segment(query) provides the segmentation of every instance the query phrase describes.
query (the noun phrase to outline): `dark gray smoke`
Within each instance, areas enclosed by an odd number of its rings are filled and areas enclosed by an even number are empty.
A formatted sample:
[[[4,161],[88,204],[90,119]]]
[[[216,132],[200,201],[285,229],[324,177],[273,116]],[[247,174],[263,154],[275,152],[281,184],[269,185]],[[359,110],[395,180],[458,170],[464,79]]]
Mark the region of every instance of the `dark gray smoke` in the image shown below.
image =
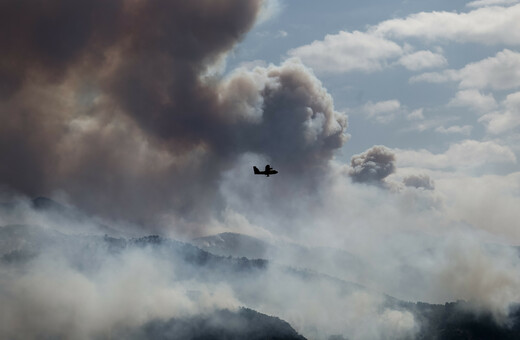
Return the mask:
[[[351,169],[349,170],[349,174],[355,182],[378,184],[382,183],[386,177],[395,172],[396,168],[395,161],[395,155],[391,150],[384,146],[380,145],[376,145],[361,154],[355,155],[351,158]]]
[[[224,79],[210,72],[241,39],[254,23],[262,6],[262,0],[182,1],[150,0],[78,1],[53,0],[45,2],[8,0],[0,2],[0,120],[0,185],[30,196],[47,195],[60,191],[68,195],[72,203],[93,212],[112,217],[124,217],[136,222],[145,222],[153,215],[159,224],[170,224],[172,214],[185,221],[203,220],[224,204],[218,185],[222,172],[233,167],[238,156],[250,152],[261,154],[282,169],[316,169],[325,167],[333,152],[345,142],[346,117],[335,111],[331,97],[311,72],[297,62],[290,61],[280,66],[236,71]]]
[[[237,142],[233,144],[239,146],[241,152],[252,152],[267,156],[280,168],[299,170],[295,174],[326,166],[334,151],[342,146],[346,139],[344,132],[347,124],[345,115],[335,111],[332,98],[317,78],[297,60],[288,60],[280,66],[270,66],[266,68],[256,68],[252,70],[240,69],[234,72],[221,86],[220,93],[224,95],[223,105],[227,114],[239,122],[232,128]]]
[[[410,175],[406,177],[403,179],[403,183],[408,187],[422,188],[428,190],[434,190],[435,186],[434,182],[429,176],[424,174],[419,174],[421,175]]]

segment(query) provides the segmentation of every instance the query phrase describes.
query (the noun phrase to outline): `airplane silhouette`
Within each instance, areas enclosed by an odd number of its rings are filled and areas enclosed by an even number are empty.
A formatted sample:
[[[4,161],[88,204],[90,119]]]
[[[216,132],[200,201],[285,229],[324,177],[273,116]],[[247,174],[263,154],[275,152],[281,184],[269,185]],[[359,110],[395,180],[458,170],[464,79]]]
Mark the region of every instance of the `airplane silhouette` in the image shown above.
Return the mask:
[[[260,171],[256,166],[253,166],[254,174],[257,175],[266,175],[266,177],[270,177],[268,176],[276,174],[279,172],[270,167],[270,165],[266,165],[264,171]]]

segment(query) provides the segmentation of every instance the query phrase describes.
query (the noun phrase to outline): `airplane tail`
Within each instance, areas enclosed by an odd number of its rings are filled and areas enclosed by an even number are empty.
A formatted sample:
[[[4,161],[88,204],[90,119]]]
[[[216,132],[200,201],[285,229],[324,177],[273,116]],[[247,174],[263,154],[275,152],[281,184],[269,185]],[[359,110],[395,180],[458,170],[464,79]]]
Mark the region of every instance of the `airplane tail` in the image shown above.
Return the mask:
[[[255,166],[253,166],[254,174],[260,174],[260,173],[259,169]]]

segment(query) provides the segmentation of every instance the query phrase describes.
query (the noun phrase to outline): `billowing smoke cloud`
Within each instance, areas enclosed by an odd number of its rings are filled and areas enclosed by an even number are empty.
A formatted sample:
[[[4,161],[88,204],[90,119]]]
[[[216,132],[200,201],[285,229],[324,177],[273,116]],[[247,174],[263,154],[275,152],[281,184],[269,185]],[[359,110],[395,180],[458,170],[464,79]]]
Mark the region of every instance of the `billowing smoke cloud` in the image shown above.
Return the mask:
[[[385,146],[377,145],[360,154],[354,155],[351,159],[351,169],[349,170],[349,174],[355,182],[378,184],[382,183],[386,177],[395,172],[396,167],[395,164],[395,154]]]
[[[189,271],[198,269],[186,263],[178,262],[179,256],[167,260],[149,247],[125,247],[124,240],[98,237],[82,238],[36,227],[24,226],[7,226],[0,228],[3,241],[0,245],[1,300],[0,337],[14,339],[41,338],[41,337],[86,339],[109,338],[112,330],[137,327],[150,320],[183,317],[205,313],[209,315],[217,309],[224,308],[234,310],[240,305],[227,283],[190,280]]]
[[[428,175],[424,174],[418,174],[420,175],[411,174],[413,175],[406,176],[403,180],[404,185],[408,187],[422,188],[428,190],[432,190],[436,187],[434,182]]]
[[[294,59],[277,66],[237,69],[224,76],[212,72],[253,25],[262,6],[261,0],[168,0],[51,0],[47,1],[3,0],[0,7],[0,185],[30,196],[58,193],[86,210],[159,228],[175,223],[175,229],[194,234],[224,206],[228,215],[237,214],[237,224],[261,230],[310,245],[336,247],[363,260],[356,271],[342,261],[317,267],[328,275],[355,282],[375,291],[406,299],[442,303],[462,297],[498,315],[506,314],[511,303],[519,300],[518,260],[515,251],[484,252],[480,238],[469,248],[467,239],[444,232],[463,227],[453,221],[465,221],[457,214],[465,209],[473,213],[474,204],[447,215],[442,204],[436,205],[431,191],[411,189],[396,193],[376,187],[388,185],[387,177],[396,171],[394,152],[380,145],[352,158],[350,173],[353,182],[370,183],[377,186],[360,186],[333,171],[324,172],[334,153],[345,141],[346,117],[335,109],[331,96],[311,71]],[[96,249],[104,238],[84,236],[85,244],[55,233],[45,239],[48,245],[43,255],[21,252],[8,241],[0,265],[0,329],[7,338],[28,338],[46,334],[70,338],[97,338],[109,333],[113,325],[136,327],[151,319],[195,315],[243,305],[284,318],[306,334],[317,335],[323,330],[357,339],[398,338],[413,337],[420,323],[410,312],[382,305],[381,296],[366,291],[348,292],[338,280],[271,266],[260,279],[213,269],[218,279],[206,279],[198,266],[175,263],[177,256],[151,254],[148,248],[112,252],[111,248]],[[82,226],[88,222],[38,217],[38,213],[21,211],[24,220],[0,215],[0,225],[19,223],[43,225],[63,224],[78,234],[106,232],[105,225]],[[251,181],[251,163],[267,160],[281,172],[267,181]],[[404,184],[425,188],[433,182],[409,176]],[[439,191],[450,185],[436,178]],[[293,266],[307,266],[297,255]],[[409,204],[424,195],[424,204]],[[8,262],[21,257],[22,265]],[[322,179],[326,185],[313,186]],[[515,221],[513,213],[506,220]]]
[[[121,333],[135,334],[138,330],[145,331],[150,323],[165,322],[172,318],[185,321],[183,329],[155,329],[157,339],[168,335],[175,338],[185,334],[195,334],[190,338],[197,338],[196,318],[211,318],[215,312],[223,308],[235,311],[240,305],[282,318],[311,339],[328,339],[329,335],[341,334],[349,338],[370,339],[399,339],[414,335],[419,327],[412,313],[389,303],[384,295],[366,290],[357,285],[309,271],[304,271],[258,260],[236,259],[214,256],[192,246],[155,236],[133,239],[81,235],[28,225],[10,225],[0,227],[0,311],[0,337],[12,339],[41,338],[65,338],[92,339],[116,337]],[[260,319],[249,321],[229,320],[208,336],[227,338],[218,330],[229,328],[233,334],[239,334],[235,328],[249,328],[251,332],[272,332],[280,337],[280,330],[276,331]],[[30,208],[18,207],[28,213]],[[38,212],[41,218],[45,212]]]
[[[280,166],[293,168],[301,171],[324,166],[331,157],[334,150],[340,148],[345,141],[346,116],[336,111],[331,97],[318,79],[296,59],[290,59],[279,67],[271,66],[264,68],[258,67],[252,70],[240,69],[234,72],[221,86],[225,111],[238,118],[242,118],[246,122],[239,122],[241,128],[237,129],[239,141],[233,145],[240,145],[243,152],[248,151],[267,156]]]
[[[246,1],[234,0],[212,1],[142,1],[118,0],[109,2],[52,0],[44,3],[4,1],[0,4],[0,49],[0,120],[0,184],[30,196],[47,195],[60,191],[68,195],[72,203],[93,212],[144,223],[153,215],[159,224],[170,224],[172,212],[178,220],[203,220],[223,203],[219,196],[218,183],[221,173],[234,165],[237,157],[248,152],[261,154],[281,168],[302,168],[312,170],[326,165],[332,154],[345,140],[346,117],[334,109],[332,98],[312,73],[296,61],[254,70],[239,69],[224,79],[210,72],[253,25],[262,7],[262,0]]]

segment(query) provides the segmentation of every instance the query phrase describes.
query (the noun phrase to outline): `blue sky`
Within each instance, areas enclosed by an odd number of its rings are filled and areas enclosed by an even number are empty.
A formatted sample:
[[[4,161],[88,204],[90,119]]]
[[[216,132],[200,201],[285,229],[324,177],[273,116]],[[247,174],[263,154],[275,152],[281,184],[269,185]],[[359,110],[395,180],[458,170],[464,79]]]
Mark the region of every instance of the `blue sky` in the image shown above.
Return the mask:
[[[236,49],[228,61],[228,68],[253,61],[277,64],[290,57],[298,57],[315,72],[333,97],[336,108],[347,113],[349,118],[348,132],[352,137],[342,150],[340,157],[347,159],[375,144],[382,144],[395,148],[418,149],[423,148],[435,153],[442,153],[455,143],[465,140],[489,141],[509,148],[520,157],[515,141],[520,127],[517,110],[508,117],[508,128],[489,128],[504,117],[507,95],[517,93],[518,84],[501,88],[485,83],[463,85],[460,79],[436,83],[429,81],[413,81],[414,77],[429,72],[441,73],[446,70],[459,70],[471,63],[477,63],[476,72],[481,72],[479,63],[488,58],[496,59],[497,53],[507,49],[513,52],[512,58],[520,41],[511,30],[516,26],[500,25],[500,20],[518,20],[519,6],[510,1],[497,2],[431,1],[368,1],[360,2],[328,1],[319,3],[312,1],[279,1],[271,5],[277,9],[272,17],[257,25]],[[350,60],[345,56],[375,36],[382,38],[359,53],[359,60]],[[412,32],[421,23],[404,19],[419,13],[430,27],[422,28],[430,32]],[[328,69],[318,60],[325,55],[332,55],[339,62]],[[499,172],[515,170],[517,163],[502,162]],[[388,33],[369,33],[383,23],[389,24]],[[408,55],[408,66],[399,65],[399,58]],[[372,57],[373,64],[366,67],[357,64]],[[322,44],[327,35],[337,48]],[[403,25],[404,33],[392,33],[398,25]],[[439,16],[438,23],[430,22],[434,16]],[[454,33],[439,28],[448,26]],[[482,18],[499,22],[481,22]],[[346,45],[349,38],[353,44],[350,48]],[[426,55],[412,55],[422,50]],[[403,51],[392,51],[392,47],[401,48]],[[358,37],[350,36],[354,31],[359,33]],[[386,42],[396,46],[381,46]],[[378,103],[375,111],[369,109]],[[493,77],[491,73],[481,77]],[[498,10],[501,16],[494,16]],[[485,6],[494,3],[498,6]]]

